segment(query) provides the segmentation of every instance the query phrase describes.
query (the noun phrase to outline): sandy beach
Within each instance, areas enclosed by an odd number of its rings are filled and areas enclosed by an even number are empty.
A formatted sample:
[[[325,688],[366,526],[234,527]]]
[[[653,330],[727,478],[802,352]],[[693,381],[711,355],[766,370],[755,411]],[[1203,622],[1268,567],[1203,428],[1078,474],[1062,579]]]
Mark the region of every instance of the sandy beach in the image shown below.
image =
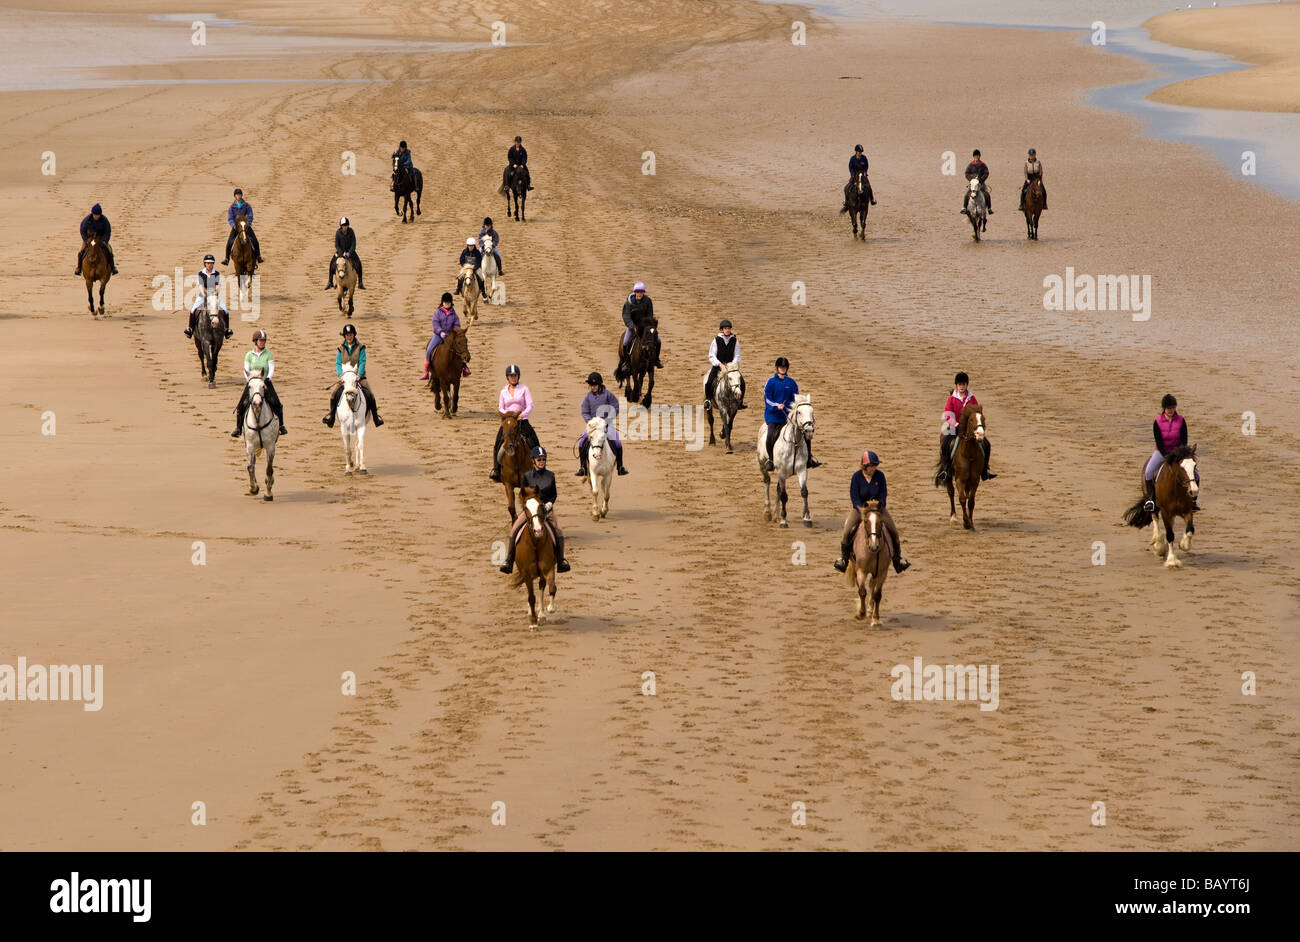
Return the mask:
[[[213,9],[245,30],[295,26],[304,37],[363,37],[380,45],[233,60],[168,56],[99,74],[140,85],[0,93],[0,200],[10,233],[0,316],[12,353],[0,380],[0,541],[8,600],[0,663],[103,664],[103,704],[0,702],[0,833],[17,849],[227,850],[1294,850],[1300,842],[1296,591],[1297,334],[1294,206],[1210,162],[1197,147],[1142,138],[1135,120],[1082,103],[1091,89],[1144,79],[1148,68],[1059,31],[828,19],[791,4],[553,0],[509,9],[504,47],[474,4],[371,3],[339,20],[316,1]],[[607,520],[592,523],[572,453],[588,371],[612,376],[622,300],[635,280],[647,282],[665,342],[655,401],[694,406],[719,318],[734,321],[750,391],[732,455],[675,441],[629,441]],[[553,457],[573,571],[559,581],[558,618],[529,633],[522,590],[509,590],[492,557],[508,523],[502,487],[487,480],[504,365],[515,362],[538,403],[532,422]],[[227,344],[216,391],[201,383],[182,314],[155,309],[153,280],[222,250],[232,187],[247,193],[262,246],[261,312]],[[508,303],[482,309],[457,419],[443,420],[418,376],[436,297],[455,283],[457,253],[487,214],[501,233]],[[1203,512],[1181,570],[1166,571],[1119,515],[1135,500],[1162,394],[1176,394],[1201,458]],[[355,319],[386,425],[367,436],[368,478],[344,477],[341,438],[321,424],[342,320],[323,284],[339,215],[355,226],[369,290],[358,293]],[[781,354],[817,410],[810,528],[768,524],[755,459],[762,385]],[[853,620],[854,594],[831,568],[859,454],[878,452],[912,570],[887,580],[880,631]],[[940,416],[955,370],[966,370],[985,410],[997,479],[980,487],[974,533],[949,523],[947,497],[930,483]],[[229,437],[252,327],[267,329],[290,434],[280,443],[274,504],[247,497],[243,448]],[[1157,39],[1224,51],[1261,66],[1220,83],[1249,102],[1295,93],[1281,26],[1251,7],[1205,13],[1247,24],[1212,46],[1196,11],[1151,24]],[[925,663],[999,665],[1000,706],[893,700],[891,667]],[[1044,309],[1044,279],[1067,273],[1151,276],[1150,313]],[[103,321],[90,318],[75,265],[77,224],[96,200],[112,220],[118,267]],[[990,164],[995,214],[978,246],[960,210],[961,168],[975,146]],[[837,209],[855,143],[865,144],[877,201],[860,244]],[[508,221],[496,186],[513,135],[524,137],[535,182],[526,223]],[[388,158],[405,138],[425,179],[422,216],[405,226],[392,213]],[[1051,203],[1033,243],[1014,207],[1027,146],[1042,156]],[[154,0],[128,0],[102,11],[153,30]],[[22,8],[75,13],[71,0],[38,0]],[[447,43],[439,52],[388,47],[385,43]],[[792,802],[807,804],[807,826],[791,826]],[[493,802],[506,802],[508,825],[492,825]]]

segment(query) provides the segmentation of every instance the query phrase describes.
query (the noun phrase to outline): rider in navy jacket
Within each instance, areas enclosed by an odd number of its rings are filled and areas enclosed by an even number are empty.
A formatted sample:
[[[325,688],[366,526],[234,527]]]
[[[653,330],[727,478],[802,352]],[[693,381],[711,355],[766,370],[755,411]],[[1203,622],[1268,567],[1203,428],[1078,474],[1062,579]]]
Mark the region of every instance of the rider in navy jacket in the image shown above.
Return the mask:
[[[105,252],[112,274],[118,274],[109,240],[111,236],[111,225],[107,217],[102,214],[102,206],[96,202],[89,213],[82,221],[79,230],[84,245],[78,253],[75,275],[82,275],[82,262],[86,248],[85,244],[92,233],[98,236]]]
[[[850,483],[851,509],[846,517],[841,540],[841,556],[833,565],[839,572],[846,572],[853,550],[852,545],[855,530],[863,519],[863,511],[867,502],[872,500],[879,501],[880,521],[892,539],[894,555],[893,565],[896,572],[901,573],[911,566],[902,554],[899,535],[891,516],[886,510],[887,498],[887,484],[884,474],[878,469],[879,459],[875,453],[869,450],[862,454],[862,465],[860,471],[854,473]]]
[[[247,215],[248,234],[251,241],[256,259],[258,263],[263,263],[259,242],[253,228],[253,209],[250,204],[244,201],[242,189],[236,188],[234,192],[234,200],[228,208],[228,223],[230,230],[225,250],[225,256],[222,265],[229,264],[231,251],[236,234],[237,216],[242,215]]]

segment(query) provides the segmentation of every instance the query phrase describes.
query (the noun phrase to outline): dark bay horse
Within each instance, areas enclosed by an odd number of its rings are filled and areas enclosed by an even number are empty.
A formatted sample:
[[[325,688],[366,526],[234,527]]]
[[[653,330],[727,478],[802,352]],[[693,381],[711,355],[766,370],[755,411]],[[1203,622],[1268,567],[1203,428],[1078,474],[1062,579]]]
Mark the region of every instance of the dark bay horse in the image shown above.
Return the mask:
[[[1022,202],[1021,209],[1025,216],[1027,225],[1027,236],[1029,240],[1038,240],[1038,222],[1045,203],[1045,195],[1041,179],[1035,177],[1026,189]]]
[[[946,476],[947,491],[950,498],[950,520],[956,522],[956,502],[961,503],[964,529],[974,530],[973,517],[976,493],[984,468],[984,452],[980,444],[985,434],[983,410],[978,409],[972,401],[963,409],[956,434],[956,450],[953,455],[951,473]],[[942,458],[936,468],[935,487],[942,481],[937,473],[945,468]]]
[[[872,191],[865,171],[858,171],[854,176],[853,180],[845,186],[845,198],[848,206],[847,210],[852,221],[854,238],[859,236],[863,242],[866,238],[866,222],[872,197]]]
[[[883,586],[892,565],[894,549],[888,536],[877,500],[868,500],[862,510],[862,521],[855,532],[853,540],[854,565],[847,570],[849,585],[856,585],[858,596],[855,617],[860,620],[866,618],[869,610],[872,628],[880,627],[879,609],[883,591]],[[869,609],[867,602],[868,593],[871,598]]]
[[[1185,520],[1185,534],[1178,546],[1185,551],[1189,550],[1194,530],[1194,501],[1200,490],[1196,480],[1196,445],[1179,447],[1165,456],[1154,480],[1156,514],[1143,508],[1146,501],[1145,489],[1142,497],[1124,513],[1124,521],[1136,529],[1152,524],[1151,544],[1157,554],[1165,553],[1165,568],[1180,568],[1182,563],[1173,552],[1174,533],[1173,524],[1174,518],[1181,517]]]
[[[107,284],[111,277],[111,269],[105,252],[98,235],[93,235],[85,242],[85,251],[82,262],[82,272],[86,285],[89,311],[93,315],[105,315],[104,295]],[[93,288],[96,281],[100,282],[99,293],[99,306],[97,312],[93,296]]]
[[[515,491],[522,487],[522,477],[532,466],[528,445],[523,432],[519,426],[519,412],[512,411],[501,413],[501,424],[502,444],[497,456],[499,460],[501,482],[505,488],[508,502],[508,510],[512,523],[516,516],[516,502]]]
[[[506,180],[507,218],[511,218],[511,198],[514,198],[514,219],[518,221],[526,221],[526,201],[528,189],[530,182],[530,175],[526,165],[511,169],[507,167]]]
[[[537,591],[547,595],[546,613],[555,612],[556,578],[556,560],[554,535],[545,523],[539,495],[536,488],[522,488],[523,514],[529,518],[520,531],[515,557],[516,569],[509,579],[512,587],[527,585],[531,630],[537,630],[539,626],[539,615],[533,583],[537,583]]]
[[[219,314],[218,299],[215,293],[210,296],[204,296],[202,306],[195,323],[194,341],[198,355],[202,377],[208,380],[208,389],[216,388],[215,379],[219,354],[224,342],[225,326]]]
[[[430,366],[429,389],[435,392],[435,408],[443,410],[444,418],[452,418],[458,410],[459,392],[463,371],[470,361],[467,337],[468,328],[463,327],[454,329],[435,350]]]
[[[409,221],[414,222],[416,216],[421,214],[420,202],[422,197],[423,181],[421,170],[414,168],[408,171],[404,165],[400,163],[400,158],[394,153],[393,158],[392,189],[394,196],[394,206],[395,214],[401,215],[403,224],[408,222],[408,213],[413,209]],[[411,193],[415,194],[414,204],[411,198]],[[404,201],[399,209],[399,200]]]
[[[622,339],[620,335],[619,348],[620,361],[615,370],[615,381],[622,386],[629,403],[639,402],[647,408],[651,406],[656,357],[658,351],[657,320],[651,320],[634,333],[626,360],[622,359]],[[648,383],[643,398],[641,392],[643,381]]]

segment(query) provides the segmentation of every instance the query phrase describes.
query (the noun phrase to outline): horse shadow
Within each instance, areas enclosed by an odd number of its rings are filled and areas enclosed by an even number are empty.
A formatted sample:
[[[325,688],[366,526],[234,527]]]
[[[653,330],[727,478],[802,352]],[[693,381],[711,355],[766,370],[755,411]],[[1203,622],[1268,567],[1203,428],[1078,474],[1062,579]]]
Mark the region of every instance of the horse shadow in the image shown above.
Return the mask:
[[[608,633],[618,631],[632,623],[630,618],[614,617],[588,614],[566,613],[562,609],[547,616],[541,627],[544,632],[548,628],[571,633]],[[563,599],[563,585],[561,581],[559,599]]]
[[[885,587],[885,598],[882,602],[881,627],[876,631],[908,631],[945,632],[952,629],[952,622],[948,617],[926,613],[890,612],[887,605],[889,585],[887,580]]]
[[[291,491],[286,493],[276,490],[274,503],[331,503],[340,502],[342,498],[326,491],[312,490]],[[263,495],[246,495],[260,501]],[[263,486],[264,493],[264,481],[258,480]]]

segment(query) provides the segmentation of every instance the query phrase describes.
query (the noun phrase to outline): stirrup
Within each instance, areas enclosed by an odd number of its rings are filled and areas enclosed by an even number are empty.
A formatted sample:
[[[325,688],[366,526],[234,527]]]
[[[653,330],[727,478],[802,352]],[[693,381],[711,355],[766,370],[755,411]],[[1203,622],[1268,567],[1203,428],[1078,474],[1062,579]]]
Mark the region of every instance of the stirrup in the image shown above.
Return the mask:
[[[507,563],[500,565],[499,570],[503,573],[508,574],[512,573],[513,569],[513,563]]]
[[[1156,507],[1155,502],[1149,499],[1144,502],[1143,507],[1144,512],[1153,513],[1156,511]]]
[[[833,562],[833,568],[842,573],[846,572],[848,567],[848,561],[846,557],[842,557]]]
[[[570,572],[571,567],[567,560],[561,560],[557,562],[557,572]]]

